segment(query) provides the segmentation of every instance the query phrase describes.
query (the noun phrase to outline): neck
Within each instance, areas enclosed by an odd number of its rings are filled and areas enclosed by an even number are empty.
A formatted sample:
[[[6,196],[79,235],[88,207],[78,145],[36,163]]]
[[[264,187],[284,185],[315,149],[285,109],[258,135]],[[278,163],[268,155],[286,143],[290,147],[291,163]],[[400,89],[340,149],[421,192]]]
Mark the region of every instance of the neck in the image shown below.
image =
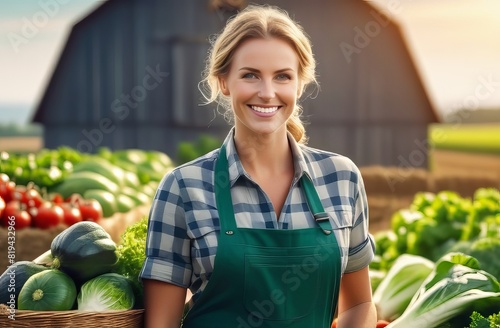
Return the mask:
[[[293,169],[293,160],[286,133],[278,137],[276,136],[255,135],[251,137],[244,137],[235,132],[235,145],[242,164],[246,171],[253,175],[258,174],[270,174],[287,172],[288,170]]]

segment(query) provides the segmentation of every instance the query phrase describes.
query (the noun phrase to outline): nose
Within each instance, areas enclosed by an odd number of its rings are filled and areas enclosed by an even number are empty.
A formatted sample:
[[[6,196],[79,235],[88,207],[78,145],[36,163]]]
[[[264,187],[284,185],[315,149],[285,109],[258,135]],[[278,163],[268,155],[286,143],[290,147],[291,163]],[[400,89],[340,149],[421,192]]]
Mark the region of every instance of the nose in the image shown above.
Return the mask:
[[[274,87],[272,81],[266,80],[262,80],[262,82],[260,84],[260,89],[258,95],[261,99],[266,100],[273,99],[275,96],[275,92]]]

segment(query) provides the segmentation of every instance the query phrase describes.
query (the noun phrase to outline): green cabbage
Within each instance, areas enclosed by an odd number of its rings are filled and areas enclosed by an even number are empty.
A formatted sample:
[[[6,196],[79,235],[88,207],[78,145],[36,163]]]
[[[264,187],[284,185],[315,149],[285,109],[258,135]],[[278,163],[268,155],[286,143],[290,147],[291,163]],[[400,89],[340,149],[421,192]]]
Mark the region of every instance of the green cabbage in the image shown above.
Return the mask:
[[[107,273],[96,277],[84,283],[77,297],[78,310],[87,311],[94,311],[125,310],[131,309],[134,305],[135,298],[131,283],[129,279],[121,275],[114,273]]]

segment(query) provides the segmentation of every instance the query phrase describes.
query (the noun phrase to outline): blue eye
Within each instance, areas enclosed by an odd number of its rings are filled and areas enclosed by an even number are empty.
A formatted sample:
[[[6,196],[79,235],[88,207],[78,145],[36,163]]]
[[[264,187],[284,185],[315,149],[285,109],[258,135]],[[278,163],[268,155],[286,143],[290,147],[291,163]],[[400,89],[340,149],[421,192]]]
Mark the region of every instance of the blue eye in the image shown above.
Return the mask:
[[[243,76],[243,78],[249,79],[253,79],[258,77],[253,73],[245,73]]]
[[[291,78],[291,76],[287,74],[280,74],[276,76],[276,79],[279,80],[290,80]]]

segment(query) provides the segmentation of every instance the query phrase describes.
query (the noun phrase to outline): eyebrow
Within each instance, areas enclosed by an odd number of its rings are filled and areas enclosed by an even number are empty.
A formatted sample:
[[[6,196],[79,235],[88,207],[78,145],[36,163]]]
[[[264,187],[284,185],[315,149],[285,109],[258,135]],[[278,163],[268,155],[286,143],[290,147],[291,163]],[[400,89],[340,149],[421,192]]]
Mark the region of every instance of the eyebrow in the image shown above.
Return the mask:
[[[260,72],[260,70],[254,68],[248,67],[243,67],[239,69],[239,71],[246,70],[252,72]],[[276,71],[273,73],[280,73],[288,71],[295,71],[291,68],[284,68]]]

